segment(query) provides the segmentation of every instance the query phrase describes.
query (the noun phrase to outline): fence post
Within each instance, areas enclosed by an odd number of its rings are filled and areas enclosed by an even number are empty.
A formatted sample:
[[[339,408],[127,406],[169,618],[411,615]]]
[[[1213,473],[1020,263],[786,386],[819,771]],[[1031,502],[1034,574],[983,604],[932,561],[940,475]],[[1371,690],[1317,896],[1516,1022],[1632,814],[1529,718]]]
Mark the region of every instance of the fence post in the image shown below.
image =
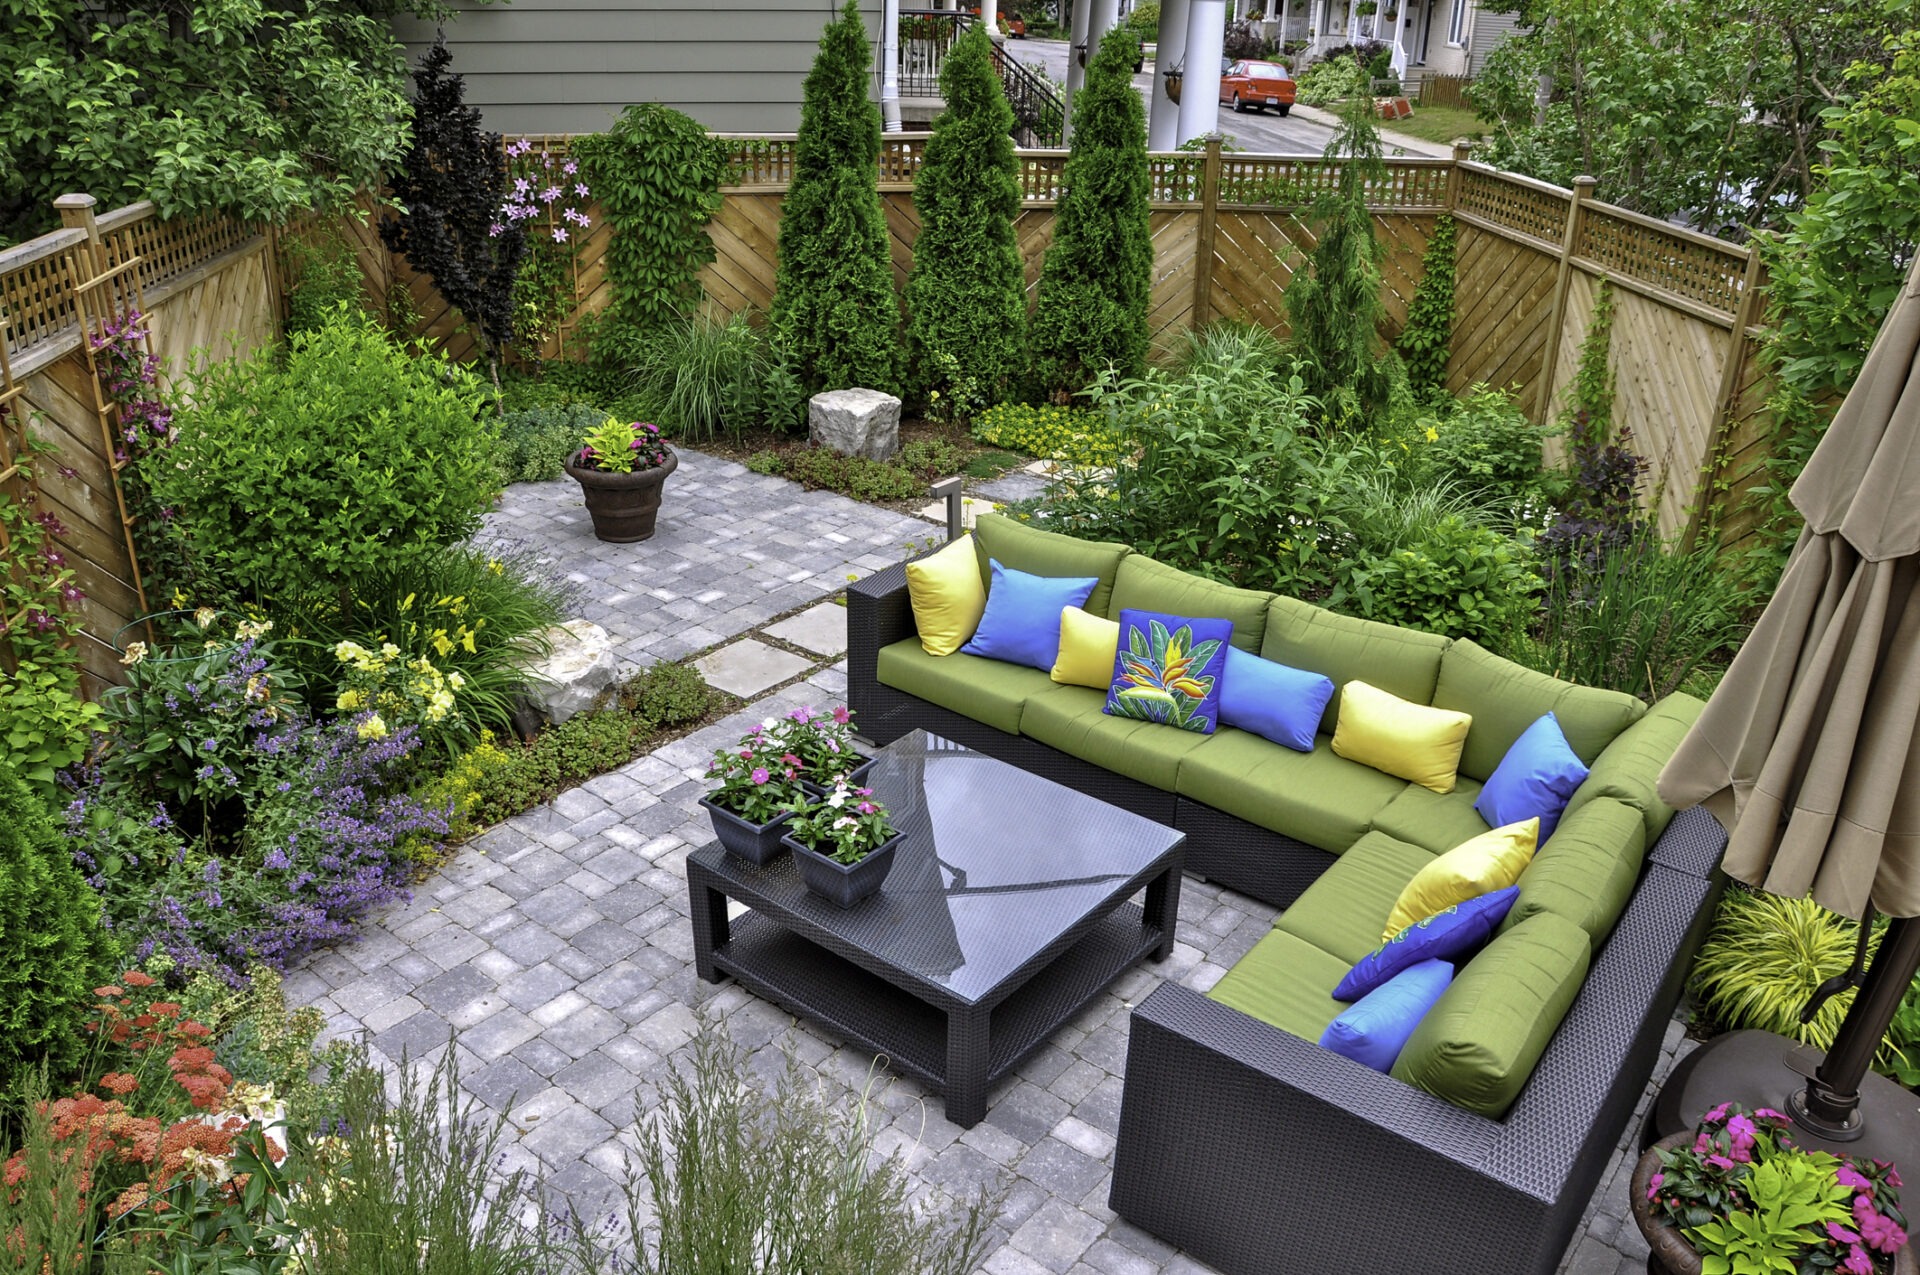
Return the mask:
[[[1473,144],[1469,139],[1456,139],[1453,144],[1452,153],[1452,165],[1448,171],[1446,198],[1446,206],[1450,212],[1457,207],[1461,182],[1461,165],[1469,160]]]
[[[1203,165],[1200,207],[1200,222],[1195,252],[1195,277],[1190,327],[1197,332],[1211,320],[1211,285],[1220,187],[1222,134],[1215,132],[1207,135]]]
[[[84,230],[88,237],[87,265],[89,269],[88,278],[78,281],[83,283],[106,270],[105,254],[94,210],[98,201],[93,195],[82,193],[68,193],[55,198],[54,205],[65,228]]]
[[[1575,178],[1559,257],[1555,287],[1545,331],[1546,339],[1533,416],[1536,424],[1544,424],[1550,409],[1555,389],[1559,347],[1566,314],[1566,302],[1571,276],[1571,260],[1577,243],[1586,204],[1591,200],[1597,183],[1595,178],[1583,175]]]
[[[1713,430],[1703,459],[1696,500],[1683,535],[1683,551],[1692,552],[1710,513],[1722,449],[1737,409],[1741,378],[1747,363],[1749,350],[1749,330],[1755,319],[1762,287],[1763,265],[1758,236],[1750,239],[1741,295],[1735,311],[1729,346],[1715,401]]]

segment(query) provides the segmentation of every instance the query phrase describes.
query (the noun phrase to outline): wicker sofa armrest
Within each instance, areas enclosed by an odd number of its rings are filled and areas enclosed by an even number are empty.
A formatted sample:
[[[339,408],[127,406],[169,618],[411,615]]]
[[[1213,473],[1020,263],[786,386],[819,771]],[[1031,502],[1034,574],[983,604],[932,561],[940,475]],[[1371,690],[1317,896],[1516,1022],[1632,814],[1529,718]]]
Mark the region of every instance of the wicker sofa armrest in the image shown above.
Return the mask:
[[[1705,807],[1694,807],[1676,813],[1646,855],[1648,861],[1703,880],[1714,879],[1728,842],[1728,833]]]
[[[878,686],[878,652],[883,647],[917,634],[908,591],[904,561],[850,583],[847,590],[848,626],[848,701],[857,718],[877,719],[881,715],[872,702]]]
[[[1115,1212],[1231,1275],[1297,1270],[1300,1254],[1313,1254],[1317,1271],[1444,1270],[1490,1275],[1545,1275],[1553,1271],[1644,1090],[1692,951],[1711,914],[1712,884],[1653,864],[1512,1111],[1500,1121],[1470,1113],[1174,984],[1161,986],[1133,1014],[1111,1200]]]

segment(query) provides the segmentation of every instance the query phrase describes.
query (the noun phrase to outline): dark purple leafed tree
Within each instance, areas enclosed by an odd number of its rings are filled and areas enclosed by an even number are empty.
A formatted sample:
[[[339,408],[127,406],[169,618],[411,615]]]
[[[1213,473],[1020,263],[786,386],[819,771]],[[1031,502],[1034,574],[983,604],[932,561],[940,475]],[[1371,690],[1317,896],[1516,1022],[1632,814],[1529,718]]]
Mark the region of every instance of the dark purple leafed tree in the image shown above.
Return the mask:
[[[390,182],[403,214],[383,218],[379,234],[389,250],[402,253],[415,270],[428,276],[449,303],[459,309],[476,331],[497,391],[499,354],[513,336],[513,283],[527,252],[524,221],[506,216],[507,166],[499,134],[483,131],[479,109],[464,104],[464,77],[449,70],[452,57],[440,36],[415,73],[413,143]]]

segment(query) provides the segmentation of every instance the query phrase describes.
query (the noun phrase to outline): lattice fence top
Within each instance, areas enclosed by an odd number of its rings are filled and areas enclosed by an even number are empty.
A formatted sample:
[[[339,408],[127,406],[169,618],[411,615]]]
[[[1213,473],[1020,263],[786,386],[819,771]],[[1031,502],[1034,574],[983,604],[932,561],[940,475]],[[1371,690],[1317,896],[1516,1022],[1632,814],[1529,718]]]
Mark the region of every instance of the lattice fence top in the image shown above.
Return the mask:
[[[17,368],[30,355],[39,356],[42,352],[69,344],[80,332],[80,317],[68,254],[87,239],[83,230],[61,230],[0,253],[0,340],[7,356]]]
[[[98,220],[109,270],[138,257],[135,269],[142,290],[151,298],[164,293],[166,286],[230,251],[249,245],[259,232],[255,226],[218,214],[162,220],[151,203],[140,203],[107,215]]]
[[[1572,254],[1612,273],[1648,284],[1730,317],[1737,314],[1749,250],[1610,206],[1589,204],[1582,218]]]
[[[1558,251],[1565,233],[1572,193],[1549,185],[1475,165],[1460,165],[1456,210],[1537,240],[1551,251]]]

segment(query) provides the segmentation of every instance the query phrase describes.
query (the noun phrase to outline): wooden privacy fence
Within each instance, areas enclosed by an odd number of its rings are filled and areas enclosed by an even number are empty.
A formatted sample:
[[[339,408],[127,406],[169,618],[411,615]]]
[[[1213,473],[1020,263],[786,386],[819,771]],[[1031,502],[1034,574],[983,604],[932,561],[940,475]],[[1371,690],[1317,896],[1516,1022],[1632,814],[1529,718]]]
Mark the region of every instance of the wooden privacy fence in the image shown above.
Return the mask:
[[[145,598],[121,477],[118,413],[101,383],[93,342],[105,325],[138,310],[144,317],[145,345],[174,376],[165,388],[174,399],[187,389],[177,375],[190,366],[190,351],[204,348],[214,359],[248,354],[278,338],[279,286],[267,235],[222,217],[162,221],[151,203],[140,203],[95,217],[93,197],[70,194],[57,201],[64,228],[0,253],[0,497],[29,501],[59,522],[56,543],[82,592],[80,650],[88,693],[123,679],[115,644],[124,630],[166,601]],[[14,463],[26,442],[42,452],[29,481]]]
[[[1646,499],[1664,534],[1691,537],[1708,528],[1736,543],[1752,532],[1755,507],[1740,500],[1767,455],[1766,383],[1754,359],[1763,281],[1751,250],[1601,203],[1590,183],[1570,191],[1474,163],[1463,146],[1450,158],[1391,159],[1368,195],[1384,250],[1381,268],[1389,338],[1401,331],[1436,218],[1449,213],[1458,220],[1456,314],[1447,382],[1456,393],[1481,383],[1512,390],[1532,420],[1552,420],[1570,383],[1602,280],[1611,281],[1616,296],[1611,358],[1617,387],[1616,417],[1653,465]],[[1151,222],[1156,255],[1149,322],[1157,349],[1216,318],[1238,318],[1286,333],[1282,295],[1314,238],[1301,215],[1313,197],[1336,186],[1341,165],[1321,159],[1225,153],[1215,146],[1205,151],[1150,154]],[[765,309],[773,298],[781,201],[794,172],[793,135],[721,135],[733,149],[720,207],[708,229],[717,255],[701,276],[708,310],[718,318]],[[347,224],[372,290],[383,296],[402,286],[421,318],[417,330],[457,357],[471,356],[474,342],[429,282],[386,253],[370,226]],[[904,286],[919,225],[912,189],[925,153],[925,133],[884,136],[878,174],[896,282]],[[1067,151],[1018,150],[1022,203],[1015,228],[1031,297],[1052,233]],[[612,234],[597,205],[577,255],[574,314],[546,355],[572,350],[572,325],[610,302],[605,256]],[[541,152],[562,157],[571,138],[559,135],[530,138]],[[1715,492],[1729,493],[1730,509],[1715,508]]]

